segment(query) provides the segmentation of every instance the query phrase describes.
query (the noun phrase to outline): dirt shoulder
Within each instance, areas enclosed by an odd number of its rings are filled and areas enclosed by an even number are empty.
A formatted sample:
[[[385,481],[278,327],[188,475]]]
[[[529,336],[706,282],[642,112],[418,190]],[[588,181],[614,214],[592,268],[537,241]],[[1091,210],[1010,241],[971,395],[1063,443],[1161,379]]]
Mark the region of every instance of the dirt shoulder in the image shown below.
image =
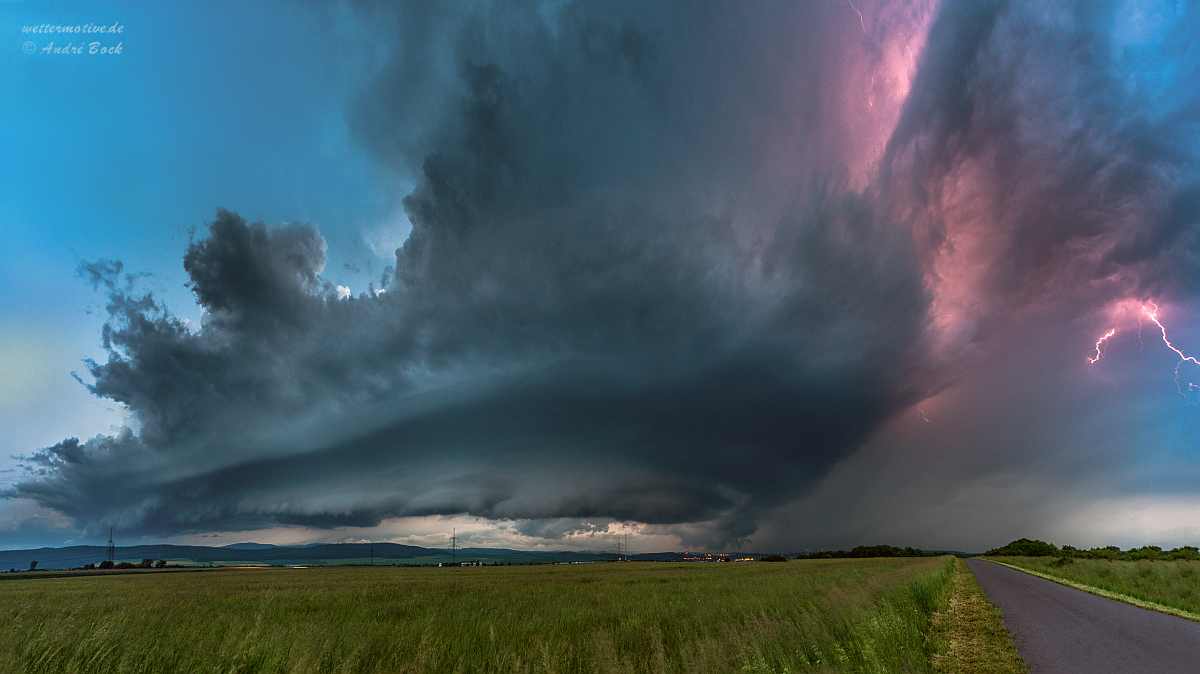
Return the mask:
[[[959,559],[955,563],[952,593],[947,610],[935,616],[930,636],[934,649],[932,664],[937,671],[949,674],[1025,674],[1029,669],[1014,647],[1012,637],[1000,620],[1000,613],[986,597],[963,560]]]

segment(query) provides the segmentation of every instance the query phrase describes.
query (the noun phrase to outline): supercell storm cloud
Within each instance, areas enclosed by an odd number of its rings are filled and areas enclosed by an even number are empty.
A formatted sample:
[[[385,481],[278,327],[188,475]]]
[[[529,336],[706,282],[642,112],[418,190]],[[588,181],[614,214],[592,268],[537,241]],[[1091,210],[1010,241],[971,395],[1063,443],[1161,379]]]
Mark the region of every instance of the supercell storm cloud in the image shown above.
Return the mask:
[[[354,138],[381,167],[416,177],[402,205],[413,230],[368,291],[349,298],[324,276],[328,247],[317,223],[263,224],[222,208],[195,234],[180,262],[205,318],[198,327],[176,317],[115,259],[85,262],[80,273],[107,297],[106,361],[89,363],[88,389],[129,408],[131,427],[86,439],[68,439],[28,456],[32,471],[6,493],[56,510],[86,533],[112,526],[144,535],[286,526],[372,526],[391,517],[460,514],[567,530],[618,520],[677,535],[685,546],[726,547],[748,540],[775,510],[800,500],[896,417],[960,384],[1042,318],[1055,315],[1084,372],[1092,344],[1110,328],[1134,331],[1139,306],[1194,307],[1198,289],[1197,62],[1194,8],[1121,3],[865,2],[722,5],[689,2],[358,6],[350,14],[381,48],[376,73],[345,107]]]

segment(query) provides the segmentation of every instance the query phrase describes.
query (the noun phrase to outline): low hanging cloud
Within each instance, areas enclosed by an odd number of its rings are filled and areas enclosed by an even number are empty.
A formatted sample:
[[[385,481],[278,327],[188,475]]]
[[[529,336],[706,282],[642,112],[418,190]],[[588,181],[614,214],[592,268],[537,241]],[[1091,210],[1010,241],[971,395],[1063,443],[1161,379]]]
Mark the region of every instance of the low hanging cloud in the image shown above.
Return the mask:
[[[888,419],[948,386],[973,354],[998,347],[1006,321],[1030,308],[1073,302],[1075,315],[1098,314],[1123,296],[1152,292],[1194,293],[1194,152],[1159,138],[1195,130],[1184,99],[1165,101],[1158,117],[1140,112],[1145,91],[1121,79],[1111,15],[1065,5],[1047,13],[1018,3],[862,4],[862,18],[837,2],[731,11],[689,3],[648,6],[580,2],[542,11],[533,6],[418,12],[381,6],[361,10],[391,54],[349,111],[352,127],[381,164],[414,174],[416,187],[403,201],[412,230],[377,287],[355,298],[324,280],[325,243],[316,227],[297,223],[268,227],[222,209],[182,258],[206,321],[195,331],[120,278],[119,263],[86,264],[81,271],[108,294],[107,362],[90,364],[91,392],[127,405],[137,429],[60,443],[30,456],[34,472],[5,495],[32,499],[92,531],[111,525],[146,534],[296,524],[315,527],[370,526],[385,518],[456,513],[533,522],[522,529],[561,537],[570,520],[638,522],[678,534],[686,545],[728,546],[751,536],[770,511],[802,497]],[[449,72],[421,75],[414,44],[433,39]]]

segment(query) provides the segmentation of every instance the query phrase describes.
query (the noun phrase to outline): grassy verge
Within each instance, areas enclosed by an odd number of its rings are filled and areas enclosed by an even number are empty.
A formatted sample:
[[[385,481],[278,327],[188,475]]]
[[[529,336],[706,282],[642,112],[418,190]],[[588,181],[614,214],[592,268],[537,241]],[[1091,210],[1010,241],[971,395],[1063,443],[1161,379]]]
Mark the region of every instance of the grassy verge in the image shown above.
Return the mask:
[[[986,597],[963,560],[955,560],[952,584],[952,593],[946,609],[935,616],[930,635],[931,645],[934,651],[932,661],[936,671],[948,674],[1025,674],[1028,670],[1027,665],[1016,651],[1009,633],[1001,622],[999,612]]]
[[[990,557],[986,559],[1101,596],[1200,622],[1200,562],[1192,560],[1109,560],[1044,557]]]
[[[65,578],[0,584],[0,672],[744,672],[775,673],[811,671],[880,672],[930,672],[928,632],[932,615],[946,607],[952,567],[946,558],[806,561],[781,564],[687,564],[647,563],[445,569],[340,568]]]

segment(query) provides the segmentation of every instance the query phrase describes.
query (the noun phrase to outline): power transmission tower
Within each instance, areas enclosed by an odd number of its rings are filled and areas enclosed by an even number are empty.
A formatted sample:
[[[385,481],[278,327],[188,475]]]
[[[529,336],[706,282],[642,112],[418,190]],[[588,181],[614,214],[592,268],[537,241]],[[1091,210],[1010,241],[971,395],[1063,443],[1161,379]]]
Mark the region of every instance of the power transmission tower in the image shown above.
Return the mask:
[[[106,558],[108,562],[113,563],[115,559],[115,548],[114,543],[112,539],[113,528],[110,528],[110,538],[107,543]]]
[[[456,536],[456,529],[452,528],[452,536],[450,540],[450,547],[452,554],[452,561],[456,561],[456,553],[459,548],[458,544],[458,540]]]

